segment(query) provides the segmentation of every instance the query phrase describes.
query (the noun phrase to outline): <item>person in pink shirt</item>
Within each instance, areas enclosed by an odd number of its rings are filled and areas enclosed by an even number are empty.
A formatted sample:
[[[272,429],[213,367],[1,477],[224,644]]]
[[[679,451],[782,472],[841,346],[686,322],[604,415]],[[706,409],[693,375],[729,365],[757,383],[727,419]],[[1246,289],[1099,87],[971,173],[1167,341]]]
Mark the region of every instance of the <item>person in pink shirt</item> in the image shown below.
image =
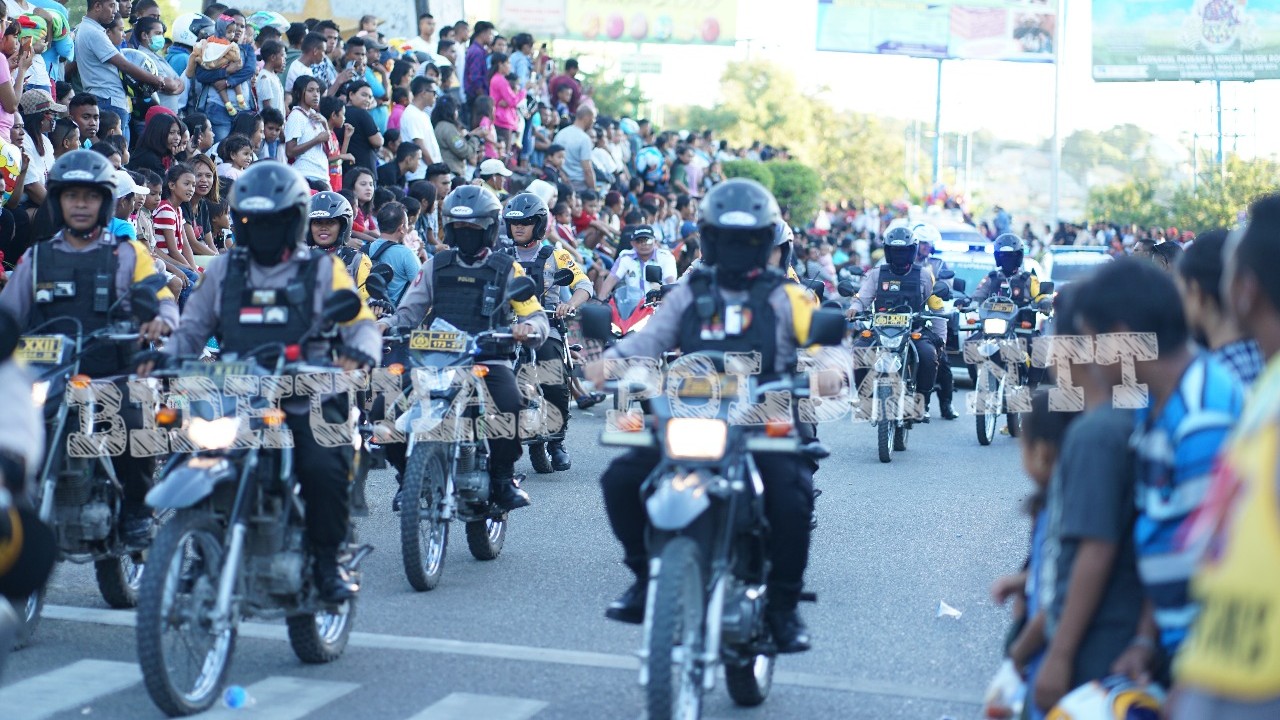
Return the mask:
[[[401,118],[406,106],[411,102],[411,95],[407,88],[399,87],[395,87],[392,92],[392,103],[390,112],[387,123],[387,129],[400,129]]]
[[[497,137],[507,145],[511,145],[513,135],[519,137],[520,113],[526,94],[524,90],[514,90],[511,83],[506,76],[511,73],[511,63],[508,55],[494,52],[491,56],[491,65],[489,79],[489,94],[494,104],[494,124],[497,130]]]

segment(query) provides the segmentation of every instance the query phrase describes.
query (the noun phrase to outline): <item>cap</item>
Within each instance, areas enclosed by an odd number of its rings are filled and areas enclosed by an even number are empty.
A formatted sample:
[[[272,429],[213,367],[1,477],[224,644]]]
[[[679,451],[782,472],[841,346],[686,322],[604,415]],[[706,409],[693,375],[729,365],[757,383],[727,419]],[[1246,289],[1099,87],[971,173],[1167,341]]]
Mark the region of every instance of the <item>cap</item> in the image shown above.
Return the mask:
[[[367,34],[362,37],[366,48],[379,52],[386,50],[391,46],[375,35]]]
[[[170,109],[159,104],[148,109],[144,117],[144,123],[149,121],[157,115],[164,114],[172,115],[176,117],[176,113]]]
[[[698,232],[697,224],[691,221],[684,221],[680,227],[680,236],[682,240]]]
[[[513,173],[499,160],[491,158],[483,161],[480,166],[479,171],[479,175],[483,177],[498,175],[505,177],[510,177]]]
[[[56,113],[63,113],[67,111],[67,106],[55,102],[49,92],[43,89],[34,88],[25,91],[22,95],[20,101],[20,112],[25,115],[42,113],[48,111],[52,111]]]
[[[117,170],[115,174],[116,189],[115,194],[116,199],[121,199],[129,195],[148,195],[149,191],[147,187],[135,184],[130,174],[124,170]]]

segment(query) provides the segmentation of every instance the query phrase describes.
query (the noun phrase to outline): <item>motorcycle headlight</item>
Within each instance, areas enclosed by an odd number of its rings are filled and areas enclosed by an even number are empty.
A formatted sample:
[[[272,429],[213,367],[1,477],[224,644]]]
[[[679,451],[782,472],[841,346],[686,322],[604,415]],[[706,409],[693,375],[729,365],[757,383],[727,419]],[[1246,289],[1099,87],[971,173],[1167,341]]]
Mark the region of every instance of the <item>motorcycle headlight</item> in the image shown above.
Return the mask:
[[[209,421],[199,418],[193,418],[187,430],[187,435],[193,444],[204,450],[221,450],[229,448],[234,444],[240,423],[240,417],[224,417]]]
[[[647,324],[652,316],[653,315],[649,315],[639,320],[631,329],[632,332],[637,332],[643,329]]]
[[[1008,326],[1008,320],[1000,318],[989,318],[983,321],[983,333],[990,335],[1003,335],[1007,332]]]
[[[905,335],[900,334],[895,336],[880,336],[880,342],[883,347],[891,349],[896,349],[902,346]]]
[[[702,460],[716,460],[723,457],[727,441],[727,425],[724,420],[696,418],[675,418],[668,421],[666,428],[665,438],[668,457],[675,459]]]
[[[32,389],[32,401],[34,406],[42,408],[45,403],[50,385],[50,381],[38,381],[33,384]]]

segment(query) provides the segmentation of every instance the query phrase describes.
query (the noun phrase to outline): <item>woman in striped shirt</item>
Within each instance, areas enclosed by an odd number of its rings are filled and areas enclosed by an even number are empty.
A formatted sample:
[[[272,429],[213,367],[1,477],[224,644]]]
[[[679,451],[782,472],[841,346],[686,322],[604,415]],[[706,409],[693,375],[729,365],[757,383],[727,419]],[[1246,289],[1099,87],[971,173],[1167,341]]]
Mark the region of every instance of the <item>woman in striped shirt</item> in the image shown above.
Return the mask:
[[[189,165],[179,163],[171,167],[166,174],[162,200],[153,213],[153,222],[155,233],[157,250],[167,253],[174,266],[183,272],[193,287],[198,277],[191,247],[182,240],[185,219],[181,207],[185,203],[189,203],[195,192],[195,173]]]

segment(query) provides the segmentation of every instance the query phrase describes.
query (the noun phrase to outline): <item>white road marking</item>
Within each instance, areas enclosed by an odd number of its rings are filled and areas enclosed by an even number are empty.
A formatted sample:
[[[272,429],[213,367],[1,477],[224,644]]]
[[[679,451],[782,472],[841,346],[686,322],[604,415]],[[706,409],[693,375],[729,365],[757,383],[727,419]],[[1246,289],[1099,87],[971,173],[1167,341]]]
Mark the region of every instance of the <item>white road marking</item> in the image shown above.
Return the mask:
[[[106,661],[86,659],[0,688],[0,708],[20,708],[24,720],[43,720],[59,713],[80,707],[99,697],[117,692],[140,682],[142,678],[139,667],[133,663]]]
[[[355,683],[314,680],[283,676],[273,676],[245,688],[253,702],[252,707],[247,709],[254,720],[298,720],[360,687]],[[200,715],[201,720],[245,720],[246,709],[234,710],[224,707],[218,707]]]
[[[475,718],[483,718],[487,720],[529,720],[549,704],[545,702],[519,698],[471,694],[467,693],[453,693],[408,719],[412,720],[471,720]]]
[[[640,663],[634,656],[572,650],[474,642],[448,639],[351,632],[349,645],[356,647],[479,657],[616,670],[637,671]],[[981,690],[969,692],[902,683],[778,670],[773,681],[777,684],[814,689],[980,706]],[[42,615],[49,619],[115,626],[133,627],[135,614],[131,611],[46,605]],[[246,621],[239,626],[240,637],[282,641],[288,639],[285,626]]]

